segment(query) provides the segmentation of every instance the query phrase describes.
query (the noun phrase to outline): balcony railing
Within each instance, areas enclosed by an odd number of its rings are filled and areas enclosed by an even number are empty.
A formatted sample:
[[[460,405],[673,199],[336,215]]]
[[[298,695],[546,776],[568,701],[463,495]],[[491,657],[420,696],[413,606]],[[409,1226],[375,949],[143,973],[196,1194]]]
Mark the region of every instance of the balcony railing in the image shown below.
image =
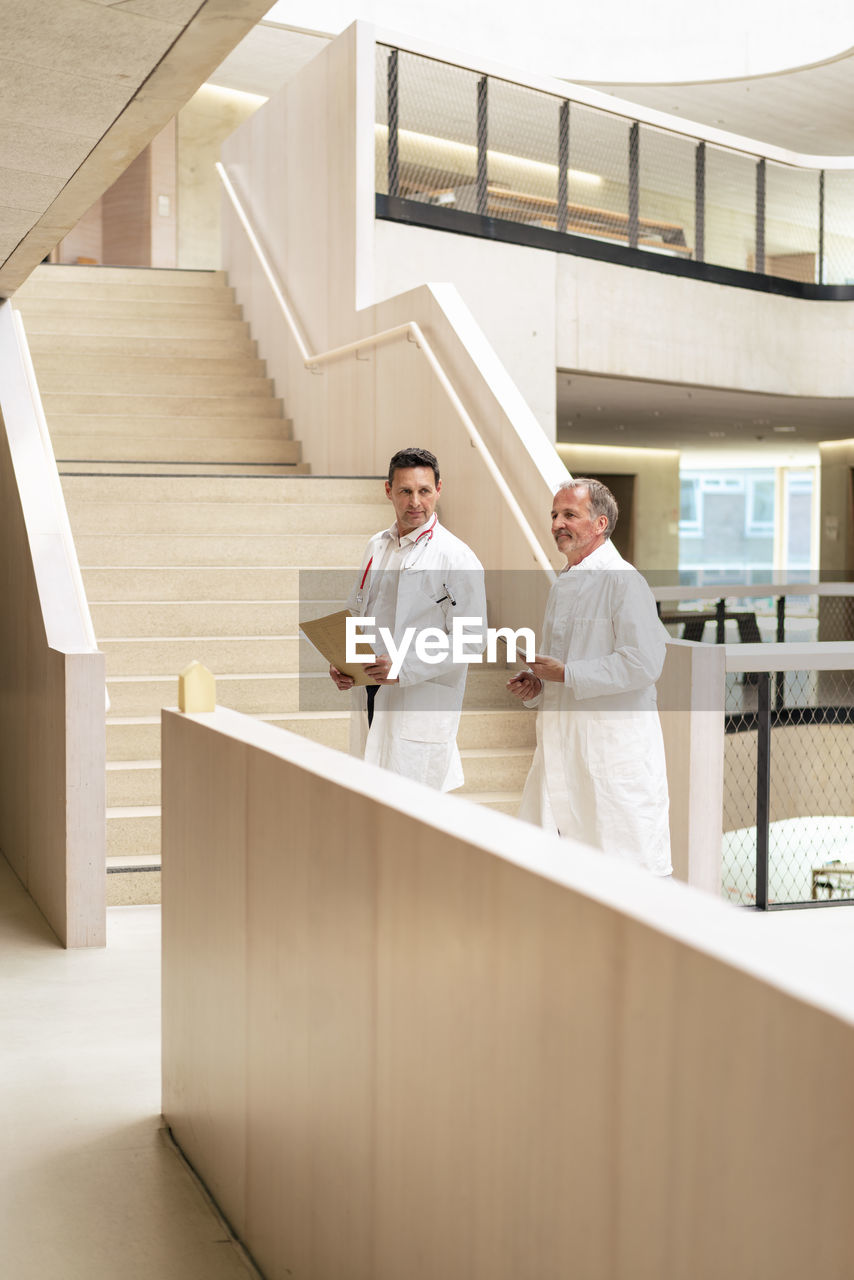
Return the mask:
[[[377,44],[376,183],[378,216],[729,284],[804,297],[854,299],[854,159],[798,156],[714,130],[667,128],[658,113],[623,114],[629,103],[611,111],[556,90],[551,92],[383,44]]]

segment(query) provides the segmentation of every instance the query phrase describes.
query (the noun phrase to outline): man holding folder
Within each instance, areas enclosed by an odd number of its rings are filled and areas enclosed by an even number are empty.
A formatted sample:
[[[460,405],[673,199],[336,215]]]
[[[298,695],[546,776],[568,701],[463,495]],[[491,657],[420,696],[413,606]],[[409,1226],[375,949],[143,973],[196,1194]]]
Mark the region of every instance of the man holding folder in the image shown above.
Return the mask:
[[[482,567],[470,548],[440,525],[435,509],[443,486],[436,457],[426,449],[407,448],[393,455],[384,489],[397,517],[391,527],[371,538],[347,606],[356,617],[375,620],[365,631],[379,638],[380,627],[394,637],[395,649],[401,649],[407,629],[451,635],[454,618],[478,619],[467,624],[467,652],[481,652],[486,642],[486,605]],[[366,674],[377,683],[350,695],[359,701],[351,717],[351,751],[378,765],[446,792],[460,787],[464,780],[456,738],[465,688],[467,662],[455,661],[450,644],[446,642],[447,654],[429,661],[410,644],[396,677],[391,676],[392,659],[374,639],[375,660],[366,663]],[[354,679],[330,665],[330,676],[341,691],[353,689]]]

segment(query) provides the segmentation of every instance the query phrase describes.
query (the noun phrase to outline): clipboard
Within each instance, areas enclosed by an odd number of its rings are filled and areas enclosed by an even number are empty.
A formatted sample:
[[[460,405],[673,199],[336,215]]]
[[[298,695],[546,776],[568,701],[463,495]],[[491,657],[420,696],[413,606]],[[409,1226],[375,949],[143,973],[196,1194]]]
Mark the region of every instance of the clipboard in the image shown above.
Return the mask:
[[[356,686],[376,686],[379,682],[365,674],[365,664],[370,664],[371,660],[376,661],[376,656],[371,654],[358,663],[346,663],[346,641],[345,620],[354,615],[346,609],[317,619],[308,620],[299,623],[299,628],[310,642],[330,664],[336,667],[339,671],[352,677]],[[363,640],[359,647],[364,648]]]

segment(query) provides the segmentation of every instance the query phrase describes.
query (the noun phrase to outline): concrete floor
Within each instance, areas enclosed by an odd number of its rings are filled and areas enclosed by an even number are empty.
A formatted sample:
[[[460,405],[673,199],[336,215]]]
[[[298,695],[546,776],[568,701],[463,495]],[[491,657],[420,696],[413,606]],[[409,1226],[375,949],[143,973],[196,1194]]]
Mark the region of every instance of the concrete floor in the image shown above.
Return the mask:
[[[158,906],[118,907],[108,910],[108,949],[63,951],[4,860],[0,857],[0,1238],[0,1274],[9,1280],[246,1280],[252,1273],[180,1156],[170,1144],[160,1116],[160,910]]]

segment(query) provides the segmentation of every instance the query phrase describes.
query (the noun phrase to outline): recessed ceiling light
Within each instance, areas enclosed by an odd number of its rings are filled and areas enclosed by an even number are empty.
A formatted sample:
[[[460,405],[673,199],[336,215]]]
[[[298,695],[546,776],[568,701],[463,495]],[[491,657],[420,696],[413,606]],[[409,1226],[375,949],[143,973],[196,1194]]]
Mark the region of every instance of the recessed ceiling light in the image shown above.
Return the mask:
[[[776,433],[794,433],[797,429],[793,426],[774,426],[772,430]]]
[[[708,433],[711,438],[725,438],[726,433],[721,431],[711,431]]]

